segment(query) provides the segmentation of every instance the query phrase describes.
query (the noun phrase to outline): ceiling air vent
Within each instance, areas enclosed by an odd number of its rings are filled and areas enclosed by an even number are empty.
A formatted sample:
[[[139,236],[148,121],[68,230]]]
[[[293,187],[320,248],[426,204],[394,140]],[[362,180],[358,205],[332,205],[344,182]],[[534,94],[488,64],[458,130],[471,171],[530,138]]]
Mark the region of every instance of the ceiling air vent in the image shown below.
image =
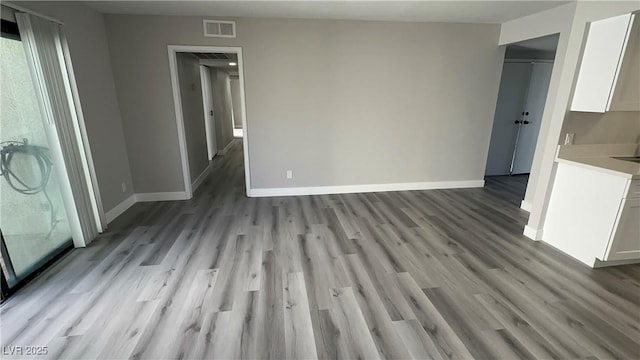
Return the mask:
[[[206,20],[204,20],[204,36],[209,37],[223,37],[234,38],[236,37],[235,26],[235,21]]]

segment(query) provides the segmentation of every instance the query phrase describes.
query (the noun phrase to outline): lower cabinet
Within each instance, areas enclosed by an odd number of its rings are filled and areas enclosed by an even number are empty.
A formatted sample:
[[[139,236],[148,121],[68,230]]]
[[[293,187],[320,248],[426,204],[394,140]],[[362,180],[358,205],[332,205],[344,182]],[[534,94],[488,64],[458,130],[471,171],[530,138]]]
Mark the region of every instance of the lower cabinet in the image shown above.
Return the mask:
[[[561,161],[558,166],[545,222],[542,239],[549,244],[593,268],[599,260],[604,262],[597,265],[606,266],[606,261],[640,259],[640,180],[632,180],[624,176]]]
[[[630,199],[624,199],[620,207],[604,260],[623,260],[640,258],[640,198],[632,198]]]

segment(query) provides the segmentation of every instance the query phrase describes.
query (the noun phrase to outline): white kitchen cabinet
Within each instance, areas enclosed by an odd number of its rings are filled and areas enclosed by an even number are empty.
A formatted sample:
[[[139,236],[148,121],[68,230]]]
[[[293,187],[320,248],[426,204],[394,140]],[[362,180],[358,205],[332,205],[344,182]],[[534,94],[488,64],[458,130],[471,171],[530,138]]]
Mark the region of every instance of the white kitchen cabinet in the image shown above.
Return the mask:
[[[640,52],[640,41],[638,21],[636,14],[627,14],[602,20],[595,21],[590,24],[579,70],[575,90],[570,111],[593,112],[603,113],[609,111],[640,111],[640,94],[638,81]]]
[[[607,251],[605,255],[605,260],[623,260],[640,258],[640,198],[625,199],[620,207],[614,228]]]
[[[574,164],[569,162],[559,162],[546,216],[542,240],[591,267],[597,264],[597,260],[604,262],[618,260],[640,259],[640,180],[634,180],[607,172]]]
[[[625,52],[619,71],[620,75],[615,85],[609,111],[640,111],[640,19],[637,14],[632,22]]]

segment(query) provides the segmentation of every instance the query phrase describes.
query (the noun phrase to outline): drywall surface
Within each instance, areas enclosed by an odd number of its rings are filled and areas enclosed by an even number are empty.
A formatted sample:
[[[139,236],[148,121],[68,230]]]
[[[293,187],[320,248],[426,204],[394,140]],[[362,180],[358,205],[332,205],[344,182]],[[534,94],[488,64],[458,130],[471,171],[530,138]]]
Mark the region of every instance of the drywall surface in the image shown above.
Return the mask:
[[[232,99],[230,84],[230,78],[227,72],[214,68],[210,68],[212,81],[214,105],[216,133],[216,137],[219,154],[233,139],[233,123],[232,114],[233,110]]]
[[[541,127],[526,195],[524,200],[532,205],[528,226],[530,233],[542,231],[555,171],[554,160],[557,145],[560,138],[563,124],[568,111],[577,73],[578,63],[587,26],[589,22],[639,10],[640,4],[636,1],[609,1],[607,2],[577,2],[504,23],[501,28],[500,44],[507,44],[541,36],[560,33],[555,62]]]
[[[134,190],[128,155],[112,71],[104,20],[102,15],[80,3],[66,2],[13,2],[17,5],[63,21],[63,29],[68,41],[82,108],[104,210],[108,212],[133,194]],[[121,190],[123,181],[127,190]]]
[[[203,98],[199,59],[193,55],[188,53],[176,53],[177,65],[183,117],[188,157],[190,174],[192,181],[196,179],[207,167],[209,163],[207,157],[207,147],[203,107]]]
[[[504,52],[504,48],[498,47],[499,26],[483,24],[412,23],[275,19],[237,19],[237,39],[203,37],[201,17],[107,15],[106,19],[113,66],[137,192],[183,191],[166,45],[242,46],[244,60],[247,133],[251,163],[252,188],[268,188],[398,183],[436,181],[479,180],[483,177]],[[391,53],[394,63],[394,71],[380,71],[388,67]],[[286,170],[293,170],[293,180],[285,179]],[[136,140],[143,136],[149,140],[142,143]]]
[[[241,104],[241,93],[240,81],[238,77],[230,77],[231,94],[233,109],[233,116],[234,128],[242,129],[242,124],[243,112]]]
[[[577,145],[590,144],[640,143],[640,112],[634,111],[619,112],[596,113],[574,112],[569,112],[566,117],[561,130],[562,135],[558,140],[558,144],[563,144],[565,136],[569,132],[575,134],[573,143]]]

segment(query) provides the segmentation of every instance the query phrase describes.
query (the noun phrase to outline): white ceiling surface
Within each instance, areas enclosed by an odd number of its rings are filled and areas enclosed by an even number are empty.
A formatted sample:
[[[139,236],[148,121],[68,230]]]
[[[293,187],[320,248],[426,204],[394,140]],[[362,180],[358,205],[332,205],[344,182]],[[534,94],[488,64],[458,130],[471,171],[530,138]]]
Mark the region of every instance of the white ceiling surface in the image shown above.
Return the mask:
[[[500,23],[566,4],[571,1],[522,0],[512,1],[486,1],[482,0],[462,1],[456,0],[436,1],[277,1],[237,1],[84,1],[87,5],[103,13],[149,15],[172,15],[228,17],[291,18],[399,21],[473,23]]]
[[[546,36],[527,40],[515,43],[509,45],[510,48],[518,49],[522,49],[542,51],[556,51],[557,46],[559,38],[559,34],[555,34]]]

